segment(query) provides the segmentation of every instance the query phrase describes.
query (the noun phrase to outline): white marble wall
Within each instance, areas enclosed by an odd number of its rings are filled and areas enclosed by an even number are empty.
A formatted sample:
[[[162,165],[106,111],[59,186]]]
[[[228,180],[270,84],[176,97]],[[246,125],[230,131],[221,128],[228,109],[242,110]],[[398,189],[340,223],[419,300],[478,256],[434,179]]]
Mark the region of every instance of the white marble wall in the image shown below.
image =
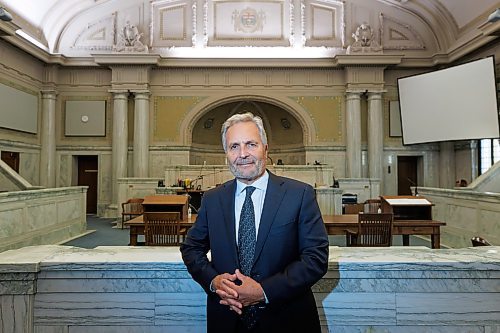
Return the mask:
[[[342,196],[343,190],[338,188],[324,187],[315,188],[316,195],[316,199],[318,203],[322,215],[333,215],[337,214],[338,215],[342,214]]]
[[[26,151],[20,154],[20,159],[19,174],[24,178],[30,183],[34,185],[38,185],[40,177],[39,172],[39,157],[40,157],[38,152]]]
[[[377,198],[381,195],[380,190],[380,180],[376,179],[360,178],[358,179],[339,179],[339,184],[344,193],[348,193],[357,194],[358,198],[358,203],[362,203],[369,199]]]
[[[124,332],[128,333],[191,332],[205,332],[205,293],[190,277],[183,264],[177,247],[157,248],[135,247],[100,247],[90,250],[59,246],[38,246],[0,253],[0,301],[4,315],[0,317],[0,326],[5,332],[70,333],[93,332],[97,333]],[[406,247],[403,252],[400,247],[367,249],[331,247],[329,271],[313,288],[318,306],[323,332],[342,333],[372,332],[376,333],[427,332],[452,333],[493,333],[500,331],[500,247],[486,247],[449,250],[433,250],[423,247]]]
[[[14,249],[29,245],[48,244],[56,244],[63,241],[81,234],[86,231],[86,187],[71,187],[65,188],[45,189],[0,193],[0,252],[10,249]]]
[[[500,193],[479,192],[466,188],[448,189],[430,188],[419,188],[419,194],[430,200],[434,205],[432,211],[433,215],[433,219],[446,222],[446,226],[441,228],[441,244],[455,248],[469,246],[471,237],[478,236],[482,237],[488,240],[491,244],[500,245]]]

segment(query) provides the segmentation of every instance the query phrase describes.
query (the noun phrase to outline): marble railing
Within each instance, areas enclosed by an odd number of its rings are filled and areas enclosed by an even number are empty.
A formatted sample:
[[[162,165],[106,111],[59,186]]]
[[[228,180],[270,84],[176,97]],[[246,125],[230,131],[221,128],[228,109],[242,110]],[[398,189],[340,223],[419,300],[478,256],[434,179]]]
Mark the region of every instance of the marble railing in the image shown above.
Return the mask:
[[[5,250],[18,248],[30,245],[51,244],[56,244],[86,232],[86,197],[87,187],[82,186],[55,188],[45,189],[20,191],[0,193],[0,252]]]
[[[0,326],[2,332],[45,333],[72,332],[76,333],[91,332],[97,333],[116,332],[205,332],[205,294],[188,274],[181,260],[178,248],[100,247],[91,250],[59,246],[35,246],[0,253]],[[415,332],[461,333],[470,332],[500,332],[500,247],[483,247],[445,250],[432,250],[424,247],[360,248],[345,248],[331,247],[329,269],[326,275],[313,287],[324,332],[384,332],[388,333]]]
[[[34,186],[30,184],[27,180],[22,177],[6,163],[2,160],[0,160],[0,188],[3,190],[15,191],[22,190],[31,190],[43,188],[40,186]]]
[[[485,238],[492,244],[496,245],[500,245],[500,193],[478,192],[467,188],[453,189],[428,188],[424,187],[418,189],[419,194],[430,200],[434,205],[432,209],[433,219],[446,222],[446,226],[441,228],[441,243],[447,246],[454,248],[466,247],[471,245],[470,237],[479,236]]]

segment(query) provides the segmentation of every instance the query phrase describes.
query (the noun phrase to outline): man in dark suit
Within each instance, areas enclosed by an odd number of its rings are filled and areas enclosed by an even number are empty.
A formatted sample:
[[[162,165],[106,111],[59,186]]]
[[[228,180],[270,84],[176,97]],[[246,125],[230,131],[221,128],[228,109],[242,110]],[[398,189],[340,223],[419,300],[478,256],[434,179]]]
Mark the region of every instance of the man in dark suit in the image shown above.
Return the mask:
[[[328,239],[313,188],[305,183],[275,175],[266,170],[266,163],[268,150],[266,133],[260,118],[247,113],[234,115],[225,122],[222,128],[222,139],[230,169],[236,179],[227,182],[204,194],[196,222],[189,231],[181,249],[183,259],[193,279],[199,283],[207,293],[207,327],[209,333],[240,332],[321,332],[315,300],[311,288],[327,271],[328,261]]]

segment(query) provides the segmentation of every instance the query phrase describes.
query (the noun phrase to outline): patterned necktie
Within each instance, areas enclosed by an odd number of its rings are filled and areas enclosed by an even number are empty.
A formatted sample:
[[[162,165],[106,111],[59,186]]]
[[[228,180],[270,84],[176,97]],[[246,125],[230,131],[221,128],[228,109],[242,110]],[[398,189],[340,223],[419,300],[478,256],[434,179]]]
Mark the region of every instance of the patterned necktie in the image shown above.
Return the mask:
[[[241,211],[238,236],[238,253],[240,264],[240,270],[245,276],[250,276],[254,257],[255,249],[256,237],[255,216],[253,203],[251,197],[252,194],[256,188],[252,186],[248,186],[245,188],[246,192],[246,197]],[[253,305],[244,308],[241,319],[246,327],[250,330],[256,325],[257,315],[257,306]]]
[[[255,216],[253,203],[251,197],[252,194],[256,188],[252,186],[248,186],[245,188],[246,192],[246,196],[241,211],[238,236],[238,247],[240,266],[240,271],[245,275],[249,276],[251,271],[254,256],[256,239]]]

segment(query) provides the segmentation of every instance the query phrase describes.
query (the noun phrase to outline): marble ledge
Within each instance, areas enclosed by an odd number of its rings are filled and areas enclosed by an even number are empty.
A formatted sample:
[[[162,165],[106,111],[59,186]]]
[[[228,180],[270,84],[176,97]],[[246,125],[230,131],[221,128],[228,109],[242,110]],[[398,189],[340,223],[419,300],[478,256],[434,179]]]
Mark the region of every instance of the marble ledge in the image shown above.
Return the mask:
[[[165,268],[174,269],[183,268],[182,259],[178,247],[164,247],[158,248],[115,246],[101,246],[94,249],[85,249],[74,247],[54,245],[43,245],[39,246],[30,246],[15,250],[11,250],[0,253],[0,272],[35,272],[41,264],[45,269],[51,267],[61,269],[66,264],[73,266],[77,265],[98,267],[109,265],[111,269],[119,269],[120,263],[129,265],[132,270],[135,263],[143,269],[147,267],[151,269]],[[441,267],[450,270],[493,270],[500,271],[500,247],[496,246],[455,249],[448,249],[434,250],[424,247],[357,248],[351,248],[330,246],[330,269],[345,270],[370,267],[370,269],[387,270],[424,270],[433,267]]]

